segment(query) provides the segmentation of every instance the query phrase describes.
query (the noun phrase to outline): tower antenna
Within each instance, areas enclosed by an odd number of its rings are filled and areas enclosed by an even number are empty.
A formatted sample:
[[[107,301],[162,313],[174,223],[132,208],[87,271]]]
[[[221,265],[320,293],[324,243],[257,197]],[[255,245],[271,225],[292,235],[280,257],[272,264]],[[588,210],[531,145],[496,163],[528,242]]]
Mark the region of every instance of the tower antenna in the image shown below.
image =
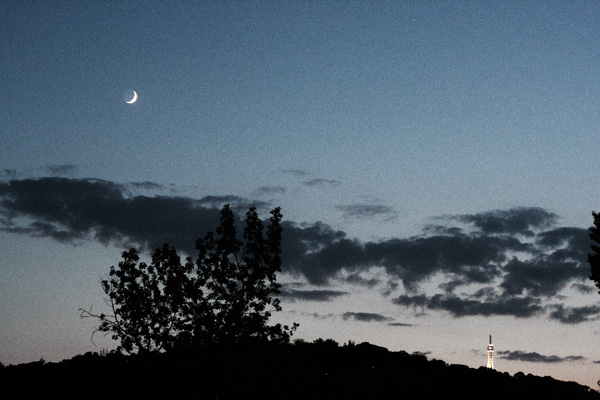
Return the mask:
[[[493,355],[494,349],[492,341],[492,337],[490,334],[489,339],[489,343],[487,347],[488,356],[487,367],[487,368],[492,369],[494,369],[493,359]]]

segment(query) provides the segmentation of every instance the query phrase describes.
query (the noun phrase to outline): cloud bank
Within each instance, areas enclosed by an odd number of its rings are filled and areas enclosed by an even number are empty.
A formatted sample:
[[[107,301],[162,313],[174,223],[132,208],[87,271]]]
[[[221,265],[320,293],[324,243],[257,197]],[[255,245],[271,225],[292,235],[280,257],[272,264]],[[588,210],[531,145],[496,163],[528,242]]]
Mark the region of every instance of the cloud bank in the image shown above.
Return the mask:
[[[442,216],[435,219],[436,224],[427,225],[419,236],[365,242],[347,236],[345,232],[320,222],[310,224],[285,221],[282,245],[283,273],[303,279],[313,289],[304,290],[284,289],[282,297],[291,301],[330,301],[350,293],[335,286],[340,283],[384,288],[380,291],[392,304],[417,315],[429,312],[444,312],[458,318],[469,316],[507,316],[522,318],[544,315],[551,320],[567,324],[577,324],[599,318],[600,309],[597,305],[569,306],[564,297],[565,290],[590,291],[588,257],[590,244],[587,229],[557,226],[558,215],[538,207],[523,207],[468,215]],[[159,189],[154,183],[122,184],[96,179],[47,178],[0,181],[0,230],[35,237],[48,237],[64,243],[76,244],[89,239],[124,247],[133,246],[151,250],[166,242],[191,255],[195,254],[194,241],[217,227],[220,207],[227,202],[242,216],[250,205],[266,210],[270,203],[234,196],[207,196],[197,199],[186,197],[132,194],[141,187]],[[371,322],[390,322],[389,318],[369,310],[350,310],[342,318]],[[390,208],[363,205],[341,208],[345,213],[361,216],[389,214]]]

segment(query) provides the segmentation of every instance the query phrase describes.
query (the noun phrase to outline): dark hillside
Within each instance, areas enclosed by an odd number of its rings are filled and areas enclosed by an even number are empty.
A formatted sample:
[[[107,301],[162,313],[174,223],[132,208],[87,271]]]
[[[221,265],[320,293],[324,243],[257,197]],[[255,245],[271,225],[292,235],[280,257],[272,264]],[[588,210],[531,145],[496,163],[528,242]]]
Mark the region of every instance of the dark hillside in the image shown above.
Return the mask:
[[[519,374],[512,375],[484,368],[475,369],[460,365],[449,365],[439,360],[427,360],[425,356],[396,352],[366,343],[341,347],[330,341],[277,346],[263,345],[233,349],[206,349],[194,353],[170,354],[155,354],[144,356],[101,355],[90,353],[57,363],[39,362],[0,368],[0,379],[6,391],[18,387],[20,395],[35,394],[104,394],[111,397],[134,396],[158,397],[184,395],[188,398],[210,399],[249,398],[255,396],[262,399],[382,399],[392,397],[440,396],[459,395],[463,398],[482,398],[490,395],[508,398],[541,398],[600,399],[600,394],[574,382],[564,382],[548,377]]]

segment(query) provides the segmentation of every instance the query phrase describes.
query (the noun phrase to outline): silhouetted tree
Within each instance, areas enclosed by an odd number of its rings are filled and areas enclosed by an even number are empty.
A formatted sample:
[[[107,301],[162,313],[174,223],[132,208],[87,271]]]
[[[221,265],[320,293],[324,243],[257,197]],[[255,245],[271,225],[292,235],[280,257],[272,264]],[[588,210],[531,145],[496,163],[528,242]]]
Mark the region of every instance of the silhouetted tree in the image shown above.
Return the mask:
[[[592,242],[591,246],[592,252],[588,256],[588,261],[590,265],[591,271],[590,279],[594,281],[596,286],[600,291],[600,213],[592,212],[594,220],[594,224],[589,230],[589,235]]]
[[[122,253],[122,260],[116,268],[112,266],[106,279],[101,280],[102,289],[108,297],[107,302],[111,309],[112,315],[101,314],[97,316],[85,311],[88,316],[96,316],[101,321],[97,331],[111,333],[113,339],[120,340],[121,349],[129,353],[134,351],[143,353],[167,348],[171,345],[177,332],[182,329],[182,322],[185,318],[186,294],[192,294],[185,290],[193,264],[189,261],[182,266],[176,250],[165,244],[155,250],[152,257],[152,263],[148,265],[140,260],[137,250],[132,248]]]
[[[276,274],[281,271],[280,245],[282,233],[280,222],[282,218],[279,207],[271,211],[270,223],[267,227],[266,237],[263,233],[264,227],[254,207],[246,213],[246,225],[243,235],[243,241],[238,239],[233,213],[227,205],[221,211],[221,223],[216,232],[221,237],[215,238],[212,232],[196,242],[196,247],[199,252],[197,267],[198,284],[204,287],[207,292],[206,299],[208,303],[200,304],[203,308],[193,314],[200,319],[194,323],[194,341],[201,344],[208,343],[235,343],[252,338],[288,342],[294,327],[290,328],[279,325],[268,326],[267,323],[272,311],[281,311],[280,300],[276,297],[280,292],[280,286],[276,281]]]
[[[278,295],[280,286],[276,281],[276,274],[281,271],[280,246],[282,232],[280,208],[272,210],[265,237],[263,223],[253,207],[246,214],[246,226],[241,239],[237,235],[234,214],[227,204],[221,211],[220,224],[215,235],[211,232],[196,242],[198,257],[196,263],[189,256],[183,264],[175,249],[165,243],[154,251],[150,265],[140,261],[138,252],[133,248],[122,253],[123,260],[115,267],[111,267],[107,278],[100,281],[112,314],[94,314],[89,310],[81,310],[81,317],[97,317],[100,322],[97,331],[104,332],[120,342],[119,349],[129,353],[139,353],[213,344],[234,344],[249,340],[288,342],[297,326],[267,325],[272,311],[281,311]]]
[[[340,345],[334,340],[332,339],[326,339],[318,338],[313,341],[313,344],[320,346],[327,346],[336,348]]]

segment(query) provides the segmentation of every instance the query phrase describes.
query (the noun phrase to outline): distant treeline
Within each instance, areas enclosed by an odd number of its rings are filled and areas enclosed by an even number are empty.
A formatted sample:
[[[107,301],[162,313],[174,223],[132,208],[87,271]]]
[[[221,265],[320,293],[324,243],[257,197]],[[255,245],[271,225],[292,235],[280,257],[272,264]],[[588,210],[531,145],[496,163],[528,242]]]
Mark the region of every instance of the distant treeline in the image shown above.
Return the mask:
[[[154,399],[162,396],[207,399],[244,399],[256,397],[262,399],[362,399],[413,398],[424,396],[444,396],[459,395],[462,399],[494,397],[502,396],[507,399],[536,398],[600,399],[600,393],[578,383],[560,381],[550,377],[541,377],[519,373],[512,375],[483,367],[476,369],[461,365],[452,365],[439,360],[428,360],[424,354],[391,351],[368,343],[338,345],[335,341],[319,339],[311,343],[296,341],[292,344],[257,343],[231,347],[210,347],[187,352],[132,355],[88,353],[56,363],[37,362],[0,367],[0,381],[6,393],[16,387],[20,396],[29,394],[100,395],[118,398],[125,396],[149,396]]]

